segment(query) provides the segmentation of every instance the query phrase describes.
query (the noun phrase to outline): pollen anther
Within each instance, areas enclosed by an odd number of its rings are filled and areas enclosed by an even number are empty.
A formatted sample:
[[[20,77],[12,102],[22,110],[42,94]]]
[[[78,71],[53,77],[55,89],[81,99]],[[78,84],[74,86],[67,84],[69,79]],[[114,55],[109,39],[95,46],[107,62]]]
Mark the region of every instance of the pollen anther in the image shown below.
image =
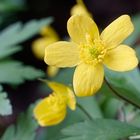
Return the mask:
[[[95,64],[100,63],[102,62],[104,57],[106,53],[105,45],[104,44],[101,40],[97,40],[97,39],[93,41],[91,39],[89,35],[86,35],[87,43],[88,44],[82,44],[81,42],[80,47],[80,57],[83,61],[84,63],[89,64]]]

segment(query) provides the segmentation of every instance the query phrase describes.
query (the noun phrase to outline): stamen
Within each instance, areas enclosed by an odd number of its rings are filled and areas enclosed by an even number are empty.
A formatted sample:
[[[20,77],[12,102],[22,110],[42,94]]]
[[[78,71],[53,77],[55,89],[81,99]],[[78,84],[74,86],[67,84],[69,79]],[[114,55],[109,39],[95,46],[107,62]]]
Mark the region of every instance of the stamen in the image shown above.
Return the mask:
[[[98,63],[102,63],[104,57],[106,53],[106,51],[105,46],[103,41],[102,43],[102,41],[98,39],[92,40],[90,35],[88,34],[86,34],[86,36],[87,44],[80,44],[81,51],[80,52],[80,57],[83,61],[84,63],[89,64],[94,64],[94,65]]]

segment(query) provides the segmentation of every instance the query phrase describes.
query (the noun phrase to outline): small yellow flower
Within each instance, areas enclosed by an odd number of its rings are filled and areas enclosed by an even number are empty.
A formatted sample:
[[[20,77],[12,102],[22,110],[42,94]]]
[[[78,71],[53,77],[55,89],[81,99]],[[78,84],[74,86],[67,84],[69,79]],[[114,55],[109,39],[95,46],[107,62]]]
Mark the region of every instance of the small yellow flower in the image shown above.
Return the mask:
[[[45,37],[42,37],[34,41],[32,45],[32,50],[34,54],[38,59],[43,60],[44,58],[45,52],[45,48],[52,43],[56,42],[57,40],[58,42],[58,39],[51,37],[47,37],[49,36]]]
[[[45,48],[49,45],[59,40],[59,38],[57,34],[54,29],[50,26],[46,26],[48,27],[43,27],[40,32],[40,34],[43,36],[33,42],[32,46],[32,50],[34,54],[38,59],[43,60],[44,58],[45,52]]]
[[[38,59],[43,60],[44,60],[45,50],[46,47],[51,44],[58,41],[59,39],[58,35],[55,31],[51,26],[45,26],[47,27],[43,27],[40,32],[40,33],[42,36],[42,37],[34,41],[32,45],[32,50],[34,54]],[[55,67],[48,66],[47,71],[47,72],[50,77],[52,77],[56,75],[59,69]]]
[[[91,15],[87,9],[83,1],[84,0],[77,0],[77,4],[72,7],[71,10],[71,15],[83,14],[87,16],[91,16]]]
[[[61,41],[50,45],[46,48],[45,53],[45,57],[44,59],[47,64],[59,67],[70,67],[77,66],[74,73],[73,82],[74,90],[77,96],[89,96],[95,94],[100,88],[103,82],[104,77],[104,73],[103,66],[105,65],[110,69],[116,71],[126,71],[131,70],[137,66],[138,62],[137,57],[136,59],[135,50],[126,45],[120,43],[129,36],[132,32],[134,28],[129,16],[127,15],[123,15],[118,18],[109,25],[103,31],[100,36],[97,26],[94,21],[90,17],[83,15],[74,15],[69,19],[67,24],[68,32],[73,42]]]
[[[74,94],[72,90],[68,87],[62,84],[61,84],[54,82],[47,82],[49,86],[53,91],[54,92],[47,97],[38,103],[34,110],[34,115],[38,122],[41,126],[50,126],[55,125],[59,123],[65,119],[66,113],[67,105],[73,110],[75,110],[76,104],[76,102]]]

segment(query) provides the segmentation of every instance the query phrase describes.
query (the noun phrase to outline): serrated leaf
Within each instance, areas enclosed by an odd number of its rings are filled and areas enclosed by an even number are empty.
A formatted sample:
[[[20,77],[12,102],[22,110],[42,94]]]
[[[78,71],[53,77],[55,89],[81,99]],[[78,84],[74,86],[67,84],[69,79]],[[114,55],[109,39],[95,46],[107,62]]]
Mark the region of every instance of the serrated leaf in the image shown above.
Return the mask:
[[[16,46],[8,47],[10,46],[5,47],[1,46],[3,47],[0,47],[0,59],[4,58],[13,54],[21,50],[22,49],[21,46]]]
[[[26,113],[22,113],[18,118],[16,125],[12,125],[6,129],[6,130],[1,139],[2,140],[34,140],[35,138],[35,134],[36,136],[35,130],[36,130],[38,126],[36,122],[33,118],[32,114],[33,106],[31,106]]]
[[[65,128],[62,131],[63,136],[64,134],[64,138],[61,138],[61,140],[96,140],[111,140],[123,138],[133,135],[140,134],[140,128],[130,125],[126,123],[121,122],[113,120],[105,119],[96,119],[92,121],[88,121],[77,123]]]
[[[0,47],[2,46],[4,47],[9,46],[13,46],[22,42],[30,38],[34,35],[38,33],[42,27],[48,25],[52,22],[52,18],[45,18],[47,19],[36,20],[32,20],[23,25],[21,24],[23,23],[18,22],[12,25],[11,25],[2,31],[0,35]]]
[[[13,84],[20,84],[24,82],[26,80],[31,80],[39,78],[44,76],[45,75],[43,71],[39,70],[36,69],[30,66],[24,66],[21,62],[15,61],[9,60],[11,61],[4,61],[0,62],[0,83]]]
[[[89,118],[87,116],[83,111],[82,113],[82,110],[77,107],[75,111],[72,111],[68,109],[67,115],[64,121],[61,123],[57,125],[52,127],[48,127],[46,131],[46,135],[45,134],[44,138],[46,137],[47,139],[48,140],[57,140],[61,139],[62,136],[61,131],[63,128],[75,123],[76,122],[80,122]]]
[[[140,106],[140,73],[138,69],[138,68],[135,69],[131,71],[127,72],[120,73],[122,72],[116,72],[109,70],[106,69],[105,74],[107,80],[115,90],[116,92],[117,90],[117,93],[123,97],[124,97],[128,100],[132,101],[134,103],[138,106]]]
[[[7,93],[3,91],[1,84],[0,87],[0,115],[2,115],[3,116],[12,114],[12,107],[8,98],[7,97]]]

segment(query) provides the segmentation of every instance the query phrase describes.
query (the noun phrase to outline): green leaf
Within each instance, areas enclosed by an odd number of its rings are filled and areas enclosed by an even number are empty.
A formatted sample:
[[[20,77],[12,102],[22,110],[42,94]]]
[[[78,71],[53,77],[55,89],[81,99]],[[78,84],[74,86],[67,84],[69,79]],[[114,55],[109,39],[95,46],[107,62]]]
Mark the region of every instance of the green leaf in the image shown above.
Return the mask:
[[[23,9],[24,7],[24,2],[22,1],[21,3],[21,0],[1,0],[0,3],[0,12],[6,13],[11,12],[15,12]]]
[[[0,47],[13,46],[18,44],[30,38],[39,32],[41,28],[45,26],[50,24],[52,22],[52,18],[45,18],[47,19],[36,20],[32,20],[23,25],[19,22],[12,25],[11,25],[2,31],[0,35]]]
[[[30,66],[24,66],[21,62],[15,61],[9,60],[11,61],[6,60],[8,61],[1,61],[0,64],[0,83],[13,84],[20,84],[24,82],[26,80],[33,80],[44,76],[46,74],[40,70],[38,70]]]
[[[83,109],[87,111],[86,112],[90,115],[92,119],[98,118],[102,118],[103,117],[100,109],[98,104],[96,100],[97,99],[92,96],[89,97],[79,98],[77,98],[78,105],[79,103],[81,107],[82,106]]]
[[[123,138],[133,135],[140,134],[140,128],[130,125],[126,123],[121,122],[113,120],[105,119],[96,119],[92,121],[88,121],[77,123],[65,128],[62,131],[63,136],[64,134],[64,138],[61,138],[61,140],[93,140],[91,139],[98,140],[111,140]]]
[[[48,127],[46,131],[46,136],[45,134],[44,139],[47,138],[47,140],[58,140],[60,137],[60,140],[62,136],[61,131],[63,128],[73,124],[76,122],[80,122],[84,120],[87,120],[88,118],[84,112],[82,112],[82,110],[77,107],[75,111],[72,111],[68,109],[67,115],[63,122],[61,122],[61,123],[57,125],[52,127]]]
[[[139,14],[137,15],[136,15],[132,17],[132,21],[134,25],[134,30],[132,34],[126,39],[124,43],[128,44],[131,45],[129,44],[133,45],[139,37],[140,35],[140,25],[139,27],[140,19],[140,14]],[[132,45],[132,47],[133,47],[133,46]]]
[[[112,90],[108,87],[108,85],[104,82],[101,87],[97,93],[97,95],[102,95],[103,99],[104,97],[107,98],[105,97],[109,98],[114,97]]]
[[[35,134],[36,136],[35,130],[36,130],[38,126],[36,122],[33,118],[32,114],[33,106],[29,107],[29,108],[26,113],[21,113],[21,114],[18,118],[16,125],[12,125],[6,129],[6,130],[1,139],[2,140],[34,140],[35,138]]]
[[[115,118],[117,114],[118,109],[123,105],[123,104],[124,103],[119,100],[115,98],[107,98],[103,104],[102,107],[103,113],[106,118]]]
[[[137,68],[133,70],[128,72],[116,72],[109,70],[106,69],[105,73],[107,81],[108,81],[115,91],[117,91],[119,95],[120,94],[123,98],[124,97],[129,100],[133,102],[137,105],[140,106],[140,73],[138,69],[139,68]]]
[[[114,94],[112,90],[108,87],[108,85],[104,82],[101,88],[98,92],[97,94],[99,95],[98,100],[99,103],[97,104],[100,104],[100,107],[102,111],[103,116],[106,118],[115,118],[118,111],[123,104],[123,102],[121,100],[114,98]]]
[[[7,93],[3,91],[1,84],[0,86],[0,115],[2,115],[3,116],[12,114],[12,107],[10,103],[10,101],[7,97]]]
[[[133,118],[130,122],[132,124],[140,128],[140,112],[137,113],[136,111],[135,114]]]
[[[12,46],[8,46],[4,47],[2,45],[0,48],[0,59],[4,58],[13,54],[21,50],[22,49],[21,46],[14,46],[10,47]]]

